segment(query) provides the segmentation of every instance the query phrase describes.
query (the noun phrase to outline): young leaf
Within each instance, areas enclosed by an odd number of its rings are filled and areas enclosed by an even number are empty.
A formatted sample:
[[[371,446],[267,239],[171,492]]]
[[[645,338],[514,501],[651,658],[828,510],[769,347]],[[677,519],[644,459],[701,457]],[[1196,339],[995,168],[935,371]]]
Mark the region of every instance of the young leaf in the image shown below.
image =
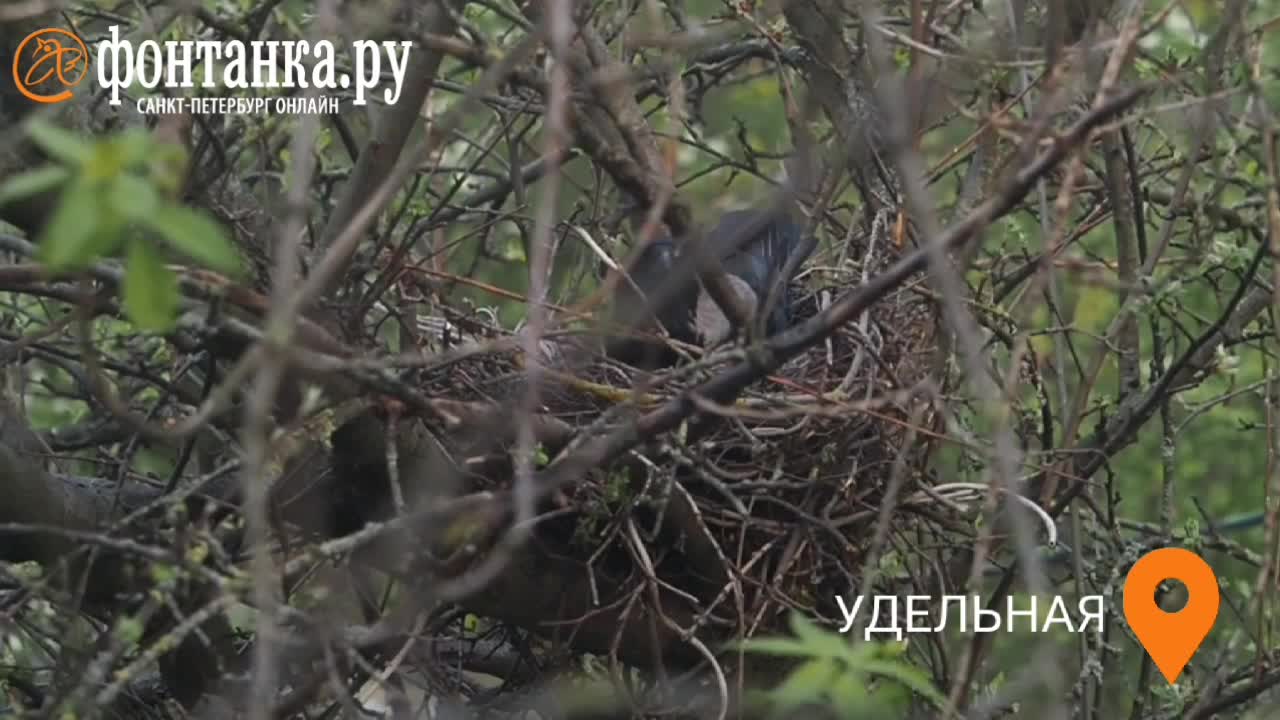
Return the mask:
[[[139,221],[151,216],[156,210],[159,203],[157,194],[153,186],[135,175],[128,173],[123,173],[109,183],[108,200],[111,207],[123,217],[130,220]]]
[[[156,143],[149,157],[149,174],[152,181],[166,197],[173,198],[179,197],[187,176],[189,161],[188,153],[185,148],[168,143]]]
[[[38,259],[56,272],[85,268],[101,255],[113,251],[119,238],[118,233],[112,230],[99,205],[99,199],[94,185],[83,181],[75,181],[70,184],[63,193],[51,218],[43,230],[39,245]]]
[[[779,637],[763,637],[761,638],[751,638],[735,645],[746,652],[758,654],[779,656],[802,657],[810,658],[814,656],[813,650],[805,644],[789,638]]]
[[[123,162],[126,166],[132,166],[146,162],[154,151],[156,143],[154,143],[151,133],[146,129],[134,127],[121,132],[113,141],[117,146]]]
[[[769,693],[770,700],[774,703],[775,712],[781,711],[783,717],[794,716],[793,710],[811,704],[822,704],[831,684],[841,673],[835,661],[823,659],[810,661],[799,666],[789,674],[787,678]]]
[[[27,130],[30,137],[47,154],[67,164],[80,165],[88,161],[93,152],[93,145],[75,134],[51,124],[38,120],[34,120],[29,123]]]
[[[16,175],[5,180],[0,186],[0,206],[16,201],[31,197],[52,189],[64,183],[71,177],[71,173],[63,166],[48,165],[43,167]]]
[[[158,332],[163,332],[172,327],[176,316],[180,296],[176,276],[165,266],[157,249],[141,238],[134,238],[129,242],[123,295],[125,308],[131,320],[143,330]]]
[[[163,206],[146,218],[141,218],[153,229],[162,235],[165,241],[178,251],[216,271],[229,275],[238,274],[241,266],[239,256],[219,225],[199,212],[177,205]]]
[[[867,687],[867,679],[859,673],[846,672],[832,682],[828,690],[831,702],[832,710],[845,716],[867,713],[871,704],[871,695]]]
[[[940,708],[945,707],[946,699],[933,685],[925,673],[905,662],[892,661],[870,660],[861,667],[862,671],[892,680],[910,689]]]
[[[791,628],[796,637],[806,645],[814,657],[822,656],[834,658],[838,658],[848,653],[850,646],[847,640],[838,633],[825,630],[799,613],[792,613],[789,620]]]

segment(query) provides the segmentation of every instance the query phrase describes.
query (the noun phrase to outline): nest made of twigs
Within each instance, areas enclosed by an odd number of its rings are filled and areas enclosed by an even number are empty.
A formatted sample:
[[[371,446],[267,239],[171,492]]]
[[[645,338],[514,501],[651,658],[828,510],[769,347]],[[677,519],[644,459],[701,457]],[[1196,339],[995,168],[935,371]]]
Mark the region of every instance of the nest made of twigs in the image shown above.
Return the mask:
[[[559,501],[571,510],[570,517],[542,527],[540,541],[605,577],[626,583],[652,582],[637,566],[651,562],[655,575],[691,599],[708,625],[747,629],[748,634],[776,626],[784,609],[799,609],[811,616],[839,617],[831,599],[857,586],[880,500],[895,473],[908,491],[924,469],[930,445],[919,432],[934,423],[927,396],[918,385],[935,370],[937,314],[928,295],[905,287],[750,387],[728,406],[706,404],[676,431],[655,437],[611,466],[596,468],[564,492]],[[680,366],[658,374],[633,371],[585,351],[564,355],[570,360],[543,371],[536,410],[577,428],[605,433],[708,379],[717,369]],[[519,351],[473,355],[420,379],[427,394],[500,403],[515,410],[525,398],[525,367]],[[795,307],[799,322],[818,313],[853,283],[805,291]],[[651,557],[636,558],[633,530],[638,531]],[[742,603],[726,602],[730,585]]]

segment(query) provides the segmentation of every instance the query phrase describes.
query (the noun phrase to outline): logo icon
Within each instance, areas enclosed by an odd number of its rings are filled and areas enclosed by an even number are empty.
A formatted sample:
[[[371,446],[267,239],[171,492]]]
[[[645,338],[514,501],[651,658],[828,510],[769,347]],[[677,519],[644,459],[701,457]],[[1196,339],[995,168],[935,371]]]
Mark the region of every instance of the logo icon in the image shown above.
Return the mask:
[[[1123,608],[1126,619],[1155,664],[1170,684],[1174,683],[1214,625],[1219,611],[1220,595],[1216,575],[1204,560],[1194,553],[1180,548],[1165,548],[1151,552],[1139,559],[1131,569],[1126,579],[1123,592]],[[1183,583],[1187,592],[1187,604],[1179,611],[1170,613],[1157,606],[1155,593],[1160,583],[1167,579],[1174,579]]]
[[[33,101],[43,103],[57,103],[72,98],[72,89],[78,85],[88,73],[89,53],[83,41],[72,32],[58,28],[45,28],[32,33],[20,43],[14,55],[12,68],[14,81],[19,91]]]

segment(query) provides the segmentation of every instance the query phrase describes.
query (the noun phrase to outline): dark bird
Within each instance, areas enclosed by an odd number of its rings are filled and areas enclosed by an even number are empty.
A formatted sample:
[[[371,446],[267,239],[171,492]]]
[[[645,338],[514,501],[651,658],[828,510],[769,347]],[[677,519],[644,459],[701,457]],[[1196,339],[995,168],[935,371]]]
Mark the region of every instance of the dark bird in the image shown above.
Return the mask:
[[[785,330],[792,322],[789,284],[816,245],[816,238],[803,236],[803,228],[781,213],[746,210],[725,213],[706,237],[707,245],[724,267],[730,285],[755,323],[761,305],[773,292],[775,299],[764,321],[765,334],[772,335]],[[711,346],[728,340],[733,335],[731,323],[707,292],[699,284],[687,252],[678,247],[670,236],[661,236],[649,244],[634,263],[630,275],[636,287],[623,280],[614,299],[615,320],[642,331],[655,332],[659,322],[674,340]],[[674,364],[676,356],[670,348],[641,340],[619,339],[609,343],[609,356],[635,366],[653,368]]]

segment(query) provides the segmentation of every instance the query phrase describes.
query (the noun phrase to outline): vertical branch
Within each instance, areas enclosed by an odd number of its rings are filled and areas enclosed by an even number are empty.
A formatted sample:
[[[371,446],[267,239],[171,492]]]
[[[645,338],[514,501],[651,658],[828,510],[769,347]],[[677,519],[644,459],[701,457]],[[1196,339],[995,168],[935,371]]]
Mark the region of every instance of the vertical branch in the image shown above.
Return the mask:
[[[1273,439],[1269,467],[1269,481],[1266,494],[1266,530],[1265,561],[1258,582],[1256,597],[1268,597],[1273,594],[1265,592],[1269,583],[1273,591],[1280,586],[1280,424],[1277,420],[1277,413],[1280,409],[1280,384],[1273,381],[1270,396],[1275,408],[1270,417],[1270,433]],[[1264,136],[1269,180],[1267,215],[1272,258],[1280,257],[1280,129],[1274,121]],[[1280,288],[1280,263],[1273,262],[1272,288]],[[1273,289],[1273,305],[1280,312],[1280,294]],[[1280,325],[1274,330],[1280,340]]]
[[[290,361],[288,350],[296,319],[288,305],[299,279],[299,255],[306,222],[311,182],[316,166],[314,148],[320,125],[319,115],[303,115],[290,146],[291,165],[288,172],[285,218],[273,252],[271,307],[266,319],[262,345],[263,359],[252,383],[252,392],[247,401],[242,435],[245,454],[243,480],[244,514],[249,552],[253,602],[257,610],[252,662],[252,683],[248,707],[250,720],[270,720],[278,687],[276,607],[279,587],[270,548],[270,525],[267,505],[272,478],[268,467],[272,406]],[[330,0],[321,4],[314,24],[314,35],[327,35],[337,26],[336,3]],[[318,97],[318,89],[313,85],[304,91],[304,98]]]
[[[335,207],[322,232],[319,247],[322,252],[332,246],[355,217],[358,210],[368,203],[379,178],[387,177],[402,157],[412,129],[416,123],[444,56],[439,50],[419,47],[406,71],[407,85],[395,106],[383,110],[379,115],[373,135],[360,153]],[[432,0],[426,7],[425,33],[442,36],[452,34],[455,26],[453,11],[444,0]],[[325,290],[340,281],[343,273],[337,271],[328,281]]]
[[[1132,201],[1129,197],[1123,153],[1117,130],[1106,133],[1101,140],[1105,163],[1105,184],[1113,219],[1118,274],[1121,287],[1131,289],[1137,284],[1137,262],[1135,220]],[[1125,313],[1117,329],[1116,342],[1119,372],[1117,394],[1121,398],[1140,387],[1140,343],[1138,319],[1133,313]]]
[[[527,527],[526,521],[533,516],[536,493],[533,481],[534,437],[533,416],[537,409],[544,355],[540,347],[547,320],[546,304],[553,254],[553,239],[561,176],[560,161],[570,136],[567,122],[570,84],[569,65],[569,46],[573,32],[572,0],[552,0],[543,17],[547,39],[553,61],[550,70],[550,90],[544,127],[545,155],[548,159],[548,177],[537,211],[529,261],[529,279],[526,326],[522,338],[527,370],[525,392],[517,426],[516,473],[514,495],[517,519],[513,532],[518,532]]]

